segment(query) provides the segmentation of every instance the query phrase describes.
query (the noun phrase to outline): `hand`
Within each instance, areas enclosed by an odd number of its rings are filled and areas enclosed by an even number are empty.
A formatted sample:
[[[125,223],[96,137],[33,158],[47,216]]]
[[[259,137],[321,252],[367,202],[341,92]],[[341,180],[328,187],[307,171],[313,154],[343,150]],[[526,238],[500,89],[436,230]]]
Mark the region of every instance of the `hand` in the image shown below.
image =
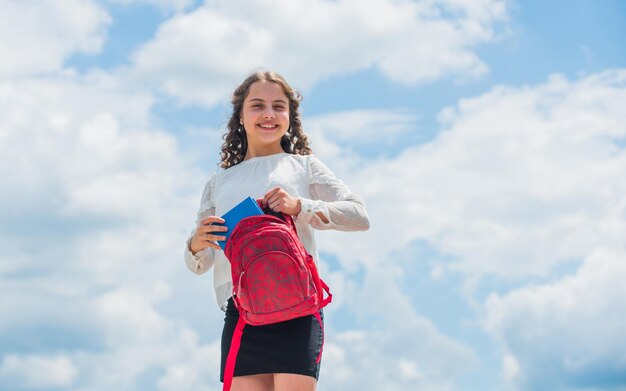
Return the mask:
[[[223,224],[225,222],[222,218],[215,216],[209,216],[200,222],[195,233],[192,237],[190,243],[190,251],[195,255],[196,253],[209,247],[217,250],[221,250],[221,247],[215,242],[225,240],[225,236],[219,235],[219,233],[229,230],[225,226],[213,225],[213,223],[219,223]]]
[[[281,212],[285,214],[294,216],[299,214],[301,210],[301,204],[299,199],[292,196],[280,187],[275,187],[265,194],[262,201],[263,208],[269,206],[269,208],[275,212]]]

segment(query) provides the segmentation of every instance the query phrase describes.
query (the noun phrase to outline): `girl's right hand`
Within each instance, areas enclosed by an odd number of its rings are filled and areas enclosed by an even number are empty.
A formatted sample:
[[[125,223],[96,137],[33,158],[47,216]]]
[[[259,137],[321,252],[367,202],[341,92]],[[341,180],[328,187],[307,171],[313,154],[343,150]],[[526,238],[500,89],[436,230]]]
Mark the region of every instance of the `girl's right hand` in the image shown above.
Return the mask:
[[[210,216],[201,221],[190,241],[190,251],[195,255],[196,253],[209,247],[217,250],[221,250],[221,247],[215,242],[225,240],[225,236],[219,234],[228,230],[226,226],[213,225],[213,223],[219,223],[223,224],[225,222],[222,218],[215,216]]]

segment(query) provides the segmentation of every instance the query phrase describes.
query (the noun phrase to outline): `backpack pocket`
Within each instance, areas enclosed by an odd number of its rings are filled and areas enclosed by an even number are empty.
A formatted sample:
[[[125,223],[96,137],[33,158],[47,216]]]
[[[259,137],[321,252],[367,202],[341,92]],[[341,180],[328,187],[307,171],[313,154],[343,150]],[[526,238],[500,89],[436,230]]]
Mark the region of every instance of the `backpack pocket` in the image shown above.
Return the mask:
[[[311,286],[308,282],[307,273],[291,255],[282,251],[268,251],[256,257],[248,262],[240,277],[239,285],[236,289],[239,301],[244,309],[253,314],[267,314],[278,311],[282,311],[297,306],[317,292],[311,292]]]

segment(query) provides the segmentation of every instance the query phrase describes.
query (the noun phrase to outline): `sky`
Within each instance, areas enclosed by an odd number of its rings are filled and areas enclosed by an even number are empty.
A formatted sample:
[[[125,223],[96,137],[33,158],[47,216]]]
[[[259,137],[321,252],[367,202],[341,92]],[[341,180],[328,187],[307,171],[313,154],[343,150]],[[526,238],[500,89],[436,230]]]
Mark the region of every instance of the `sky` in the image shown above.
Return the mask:
[[[326,340],[318,390],[626,390],[626,75],[626,5],[623,1],[387,0],[240,0],[0,0],[0,390],[219,390],[220,335],[224,318],[213,293],[212,270],[199,276],[187,270],[183,256],[184,242],[193,228],[203,186],[216,169],[232,91],[254,70],[275,69],[304,95],[300,113],[314,152],[366,202],[371,228],[365,232],[317,231],[321,273],[335,295],[325,312]]]

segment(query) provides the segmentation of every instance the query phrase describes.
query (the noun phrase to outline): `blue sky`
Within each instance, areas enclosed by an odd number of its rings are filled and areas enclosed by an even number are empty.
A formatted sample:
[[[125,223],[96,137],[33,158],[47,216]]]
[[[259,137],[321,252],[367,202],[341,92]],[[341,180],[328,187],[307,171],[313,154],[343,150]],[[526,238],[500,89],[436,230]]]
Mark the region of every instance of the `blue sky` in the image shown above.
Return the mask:
[[[626,198],[626,112],[626,54],[622,37],[626,35],[626,3],[619,1],[379,1],[310,1],[74,0],[65,2],[5,0],[0,5],[0,163],[3,185],[0,197],[0,388],[15,390],[217,390],[222,316],[215,303],[211,271],[198,277],[186,269],[181,252],[193,224],[203,185],[216,166],[231,91],[248,73],[260,67],[278,70],[303,93],[302,118],[316,154],[367,201],[372,229],[362,233],[317,232],[322,270],[336,297],[326,314],[327,340],[319,390],[626,390],[626,289]]]

